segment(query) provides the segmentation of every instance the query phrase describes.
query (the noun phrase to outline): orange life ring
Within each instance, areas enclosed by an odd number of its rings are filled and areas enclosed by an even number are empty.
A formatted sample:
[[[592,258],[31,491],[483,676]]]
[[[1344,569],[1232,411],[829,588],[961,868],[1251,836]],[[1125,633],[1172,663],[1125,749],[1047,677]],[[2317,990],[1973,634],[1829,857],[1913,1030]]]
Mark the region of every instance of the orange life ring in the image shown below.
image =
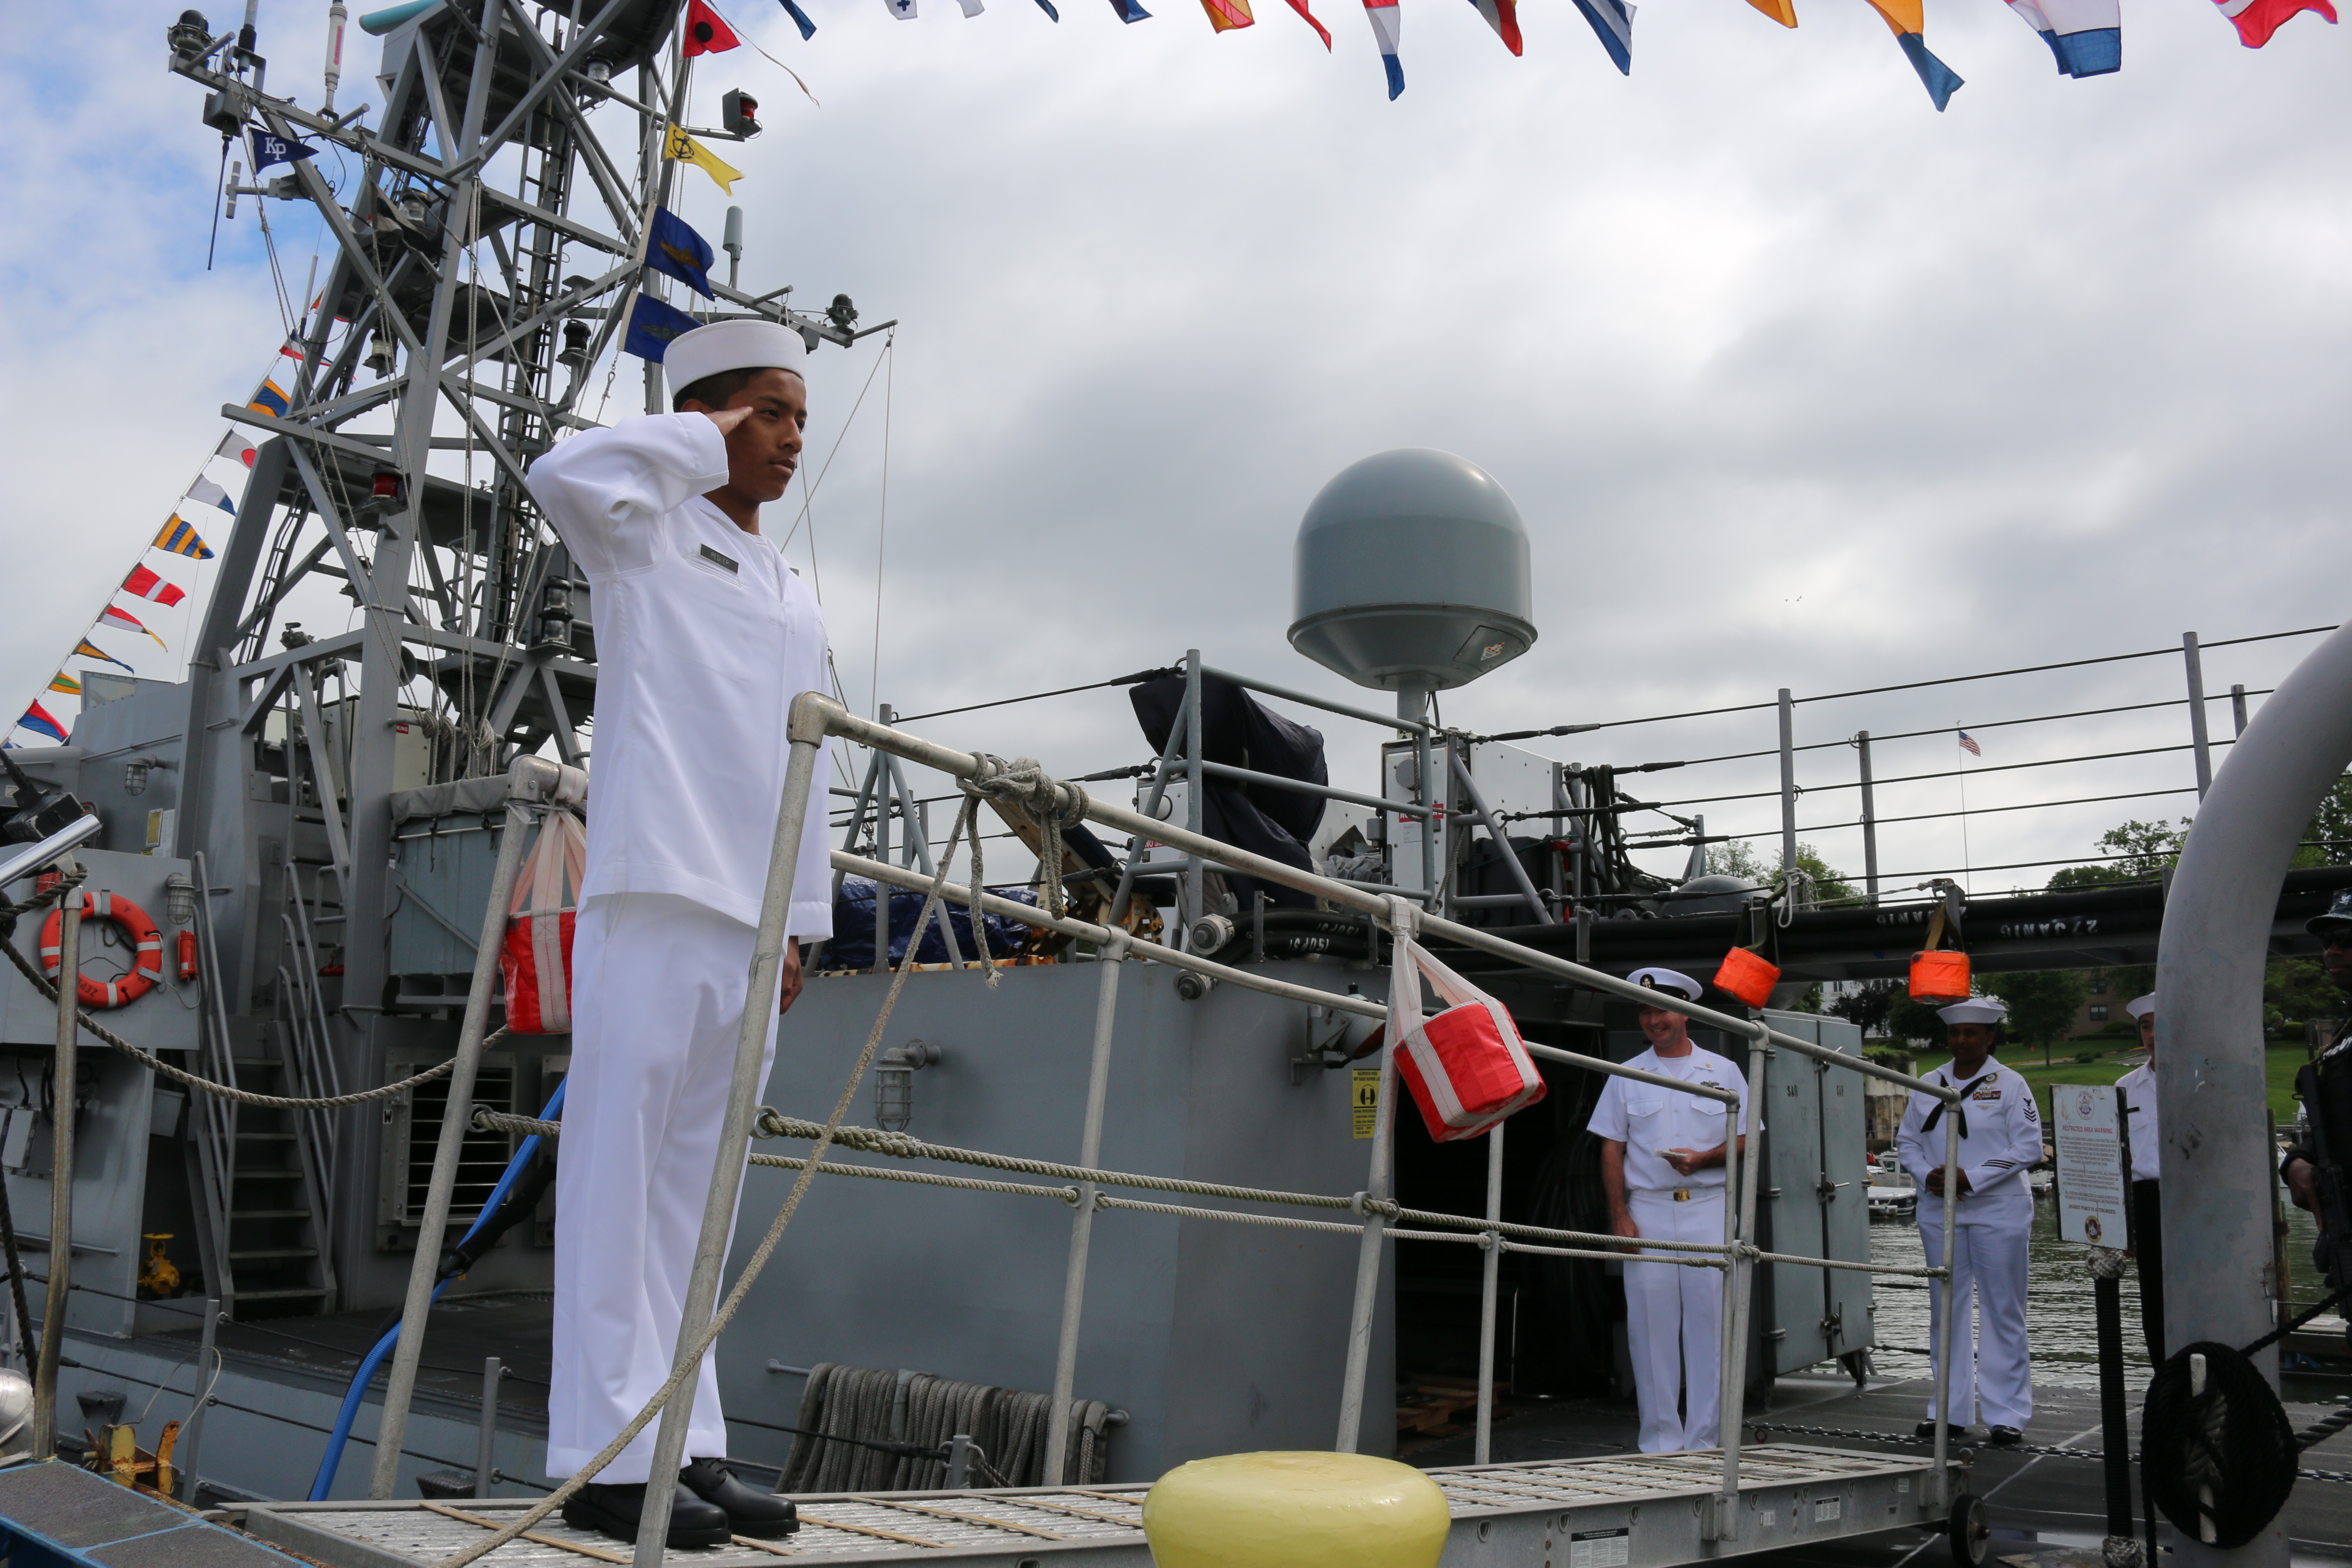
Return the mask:
[[[163,940],[157,925],[139,905],[120,895],[102,890],[80,895],[82,921],[105,920],[113,923],[135,950],[131,972],[117,979],[100,981],[78,973],[79,998],[83,1006],[102,1010],[128,1005],[144,995],[163,976]],[[52,908],[40,933],[40,953],[45,976],[55,981],[61,966],[61,910]]]

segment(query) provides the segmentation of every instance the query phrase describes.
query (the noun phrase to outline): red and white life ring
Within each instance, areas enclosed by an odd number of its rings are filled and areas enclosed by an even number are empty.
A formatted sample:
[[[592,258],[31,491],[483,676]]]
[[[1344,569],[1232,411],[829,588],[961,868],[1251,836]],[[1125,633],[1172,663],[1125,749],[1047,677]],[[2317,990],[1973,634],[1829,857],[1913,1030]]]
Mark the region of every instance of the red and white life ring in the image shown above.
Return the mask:
[[[131,973],[112,980],[95,980],[86,974],[78,974],[79,1001],[91,1009],[110,1009],[128,1005],[144,995],[163,976],[163,940],[157,924],[139,905],[121,896],[103,890],[81,894],[82,921],[103,920],[112,922],[135,951]],[[53,907],[40,932],[40,953],[45,977],[56,980],[61,964],[61,911]]]

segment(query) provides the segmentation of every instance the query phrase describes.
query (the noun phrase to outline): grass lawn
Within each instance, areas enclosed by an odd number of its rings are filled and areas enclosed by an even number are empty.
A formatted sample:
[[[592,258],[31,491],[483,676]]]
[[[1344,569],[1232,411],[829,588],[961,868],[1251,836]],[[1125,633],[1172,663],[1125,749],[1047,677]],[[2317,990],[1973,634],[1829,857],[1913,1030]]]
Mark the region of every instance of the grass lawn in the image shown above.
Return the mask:
[[[2129,1070],[2138,1058],[2137,1048],[2105,1050],[2106,1042],[2099,1041],[2102,1055],[2089,1063],[2073,1061],[2073,1052],[2091,1047],[2062,1043],[2053,1047],[2053,1065],[2043,1067],[2040,1051],[2011,1046],[2004,1054],[2004,1063],[2019,1072],[2034,1089],[2045,1125],[2051,1118],[2049,1089],[2053,1084],[2111,1084]],[[2296,1072],[2309,1058],[2303,1042],[2273,1042],[2265,1052],[2269,1108],[2280,1127],[2291,1126],[2298,1110],[2292,1089]],[[1923,1058],[1923,1066],[1935,1065]]]

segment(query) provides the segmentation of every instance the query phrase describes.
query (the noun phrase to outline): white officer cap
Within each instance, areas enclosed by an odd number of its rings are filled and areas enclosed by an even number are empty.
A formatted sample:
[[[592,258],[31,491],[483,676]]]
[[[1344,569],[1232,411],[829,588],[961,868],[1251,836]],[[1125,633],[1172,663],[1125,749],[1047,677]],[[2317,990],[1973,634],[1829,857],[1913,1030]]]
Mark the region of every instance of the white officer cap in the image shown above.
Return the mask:
[[[2136,1020],[2146,1017],[2155,1012],[2157,997],[2153,992],[2129,1001],[2125,1005],[2126,1012]]]
[[[1704,987],[1691,976],[1664,967],[1646,967],[1633,972],[1628,978],[1635,984],[1652,990],[1675,992],[1694,1002],[1700,1000],[1704,994]]]
[[[771,321],[744,319],[709,323],[679,335],[667,345],[661,363],[672,396],[706,377],[731,370],[778,368],[806,377],[807,344],[797,331]]]
[[[1996,996],[1973,996],[1966,1000],[1937,1009],[1937,1016],[1947,1024],[1969,1024],[1997,1025],[2003,1021],[2008,1011],[2007,1005]]]

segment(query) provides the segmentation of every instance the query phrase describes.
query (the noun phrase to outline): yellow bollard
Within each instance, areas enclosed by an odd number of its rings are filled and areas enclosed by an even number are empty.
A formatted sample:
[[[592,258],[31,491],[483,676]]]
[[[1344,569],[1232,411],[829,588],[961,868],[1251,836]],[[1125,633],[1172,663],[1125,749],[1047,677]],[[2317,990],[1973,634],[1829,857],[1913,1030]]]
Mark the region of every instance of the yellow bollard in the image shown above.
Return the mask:
[[[1435,1568],[1446,1543],[1451,1514],[1443,1492],[1423,1471],[1393,1460],[1333,1451],[1243,1453],[1192,1461],[1166,1474],[1152,1487],[1143,1505],[1143,1523],[1156,1568]]]

